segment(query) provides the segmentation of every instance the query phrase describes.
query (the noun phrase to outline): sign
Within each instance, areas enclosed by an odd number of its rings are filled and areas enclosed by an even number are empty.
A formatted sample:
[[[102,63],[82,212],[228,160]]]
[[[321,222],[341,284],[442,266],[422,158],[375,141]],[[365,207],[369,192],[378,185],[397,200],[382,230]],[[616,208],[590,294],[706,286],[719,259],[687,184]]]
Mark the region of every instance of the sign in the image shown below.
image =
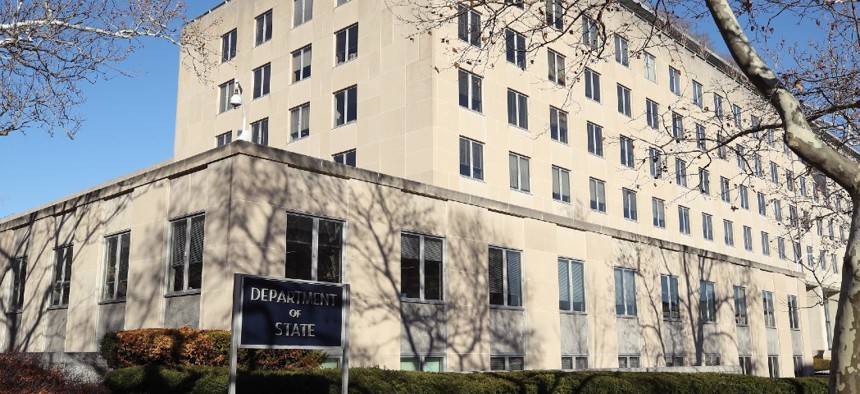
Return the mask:
[[[237,354],[239,348],[274,349],[302,349],[343,350],[342,366],[343,372],[343,392],[346,392],[348,377],[348,338],[349,284],[344,284],[235,274],[230,369],[230,393],[235,393]]]

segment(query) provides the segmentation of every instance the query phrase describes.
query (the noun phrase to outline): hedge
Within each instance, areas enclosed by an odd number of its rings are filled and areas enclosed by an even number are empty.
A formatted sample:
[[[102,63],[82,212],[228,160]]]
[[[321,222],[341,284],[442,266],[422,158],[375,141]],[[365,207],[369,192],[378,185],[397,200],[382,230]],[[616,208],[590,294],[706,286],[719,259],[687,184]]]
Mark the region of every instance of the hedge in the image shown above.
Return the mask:
[[[579,372],[545,371],[530,371],[491,373],[430,373],[397,371],[374,368],[350,368],[350,393],[471,394],[483,393],[504,394],[538,394],[561,393],[600,394],[606,393],[631,394],[669,393],[686,394],[737,394],[741,393],[802,394],[827,394],[827,380],[815,378],[791,378],[777,379],[740,375],[709,373],[665,373],[583,371]],[[157,366],[153,365],[127,368],[112,371],[105,378],[105,382],[115,393],[224,393],[228,383],[227,369],[195,366]],[[296,372],[280,372],[266,371],[258,372],[240,371],[238,392],[282,392],[287,387],[295,394],[326,393],[335,394],[340,392],[340,369],[315,369]]]
[[[831,366],[831,360],[829,359],[817,358],[813,358],[813,369],[816,371],[828,371],[829,373]]]
[[[98,383],[89,382],[75,376],[67,376],[55,368],[48,367],[34,355],[23,353],[8,352],[0,354],[0,393],[46,393],[59,394],[88,393],[97,394],[110,392],[107,387]]]
[[[220,330],[203,330],[184,327],[176,329],[142,329],[109,333],[104,336],[100,345],[100,352],[111,368],[151,365],[196,365],[214,367],[228,366],[231,337],[230,331]],[[318,367],[325,359],[327,355],[318,351],[296,350],[264,350],[240,349],[238,356],[239,367],[255,370],[292,370]]]

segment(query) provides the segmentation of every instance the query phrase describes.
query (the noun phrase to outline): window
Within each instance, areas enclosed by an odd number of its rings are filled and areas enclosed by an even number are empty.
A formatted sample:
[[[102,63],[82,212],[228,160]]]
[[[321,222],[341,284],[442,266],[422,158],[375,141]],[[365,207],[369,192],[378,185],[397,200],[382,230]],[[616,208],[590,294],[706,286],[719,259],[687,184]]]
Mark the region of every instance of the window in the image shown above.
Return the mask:
[[[458,23],[458,38],[476,47],[481,47],[481,15],[477,12],[470,8],[467,8],[461,5],[459,6]]]
[[[590,48],[590,49],[597,50],[602,44],[600,29],[597,22],[593,19],[586,16],[582,16],[583,24],[583,29],[582,33],[583,35],[582,39],[583,44]]]
[[[745,288],[738,286],[734,286],[733,290],[734,294],[735,317],[735,321],[737,325],[745,326],[748,325],[747,302],[745,292]]]
[[[705,353],[704,356],[704,365],[707,366],[719,366],[720,364],[720,355],[715,353]]]
[[[588,368],[588,356],[562,356],[561,361],[562,359],[562,370],[582,370]]]
[[[656,82],[656,58],[648,52],[644,52],[644,74],[645,78],[652,82]]]
[[[618,359],[620,369],[635,368],[640,368],[640,360],[638,355],[629,356],[625,355],[626,356],[619,356]]]
[[[234,29],[221,36],[222,42],[222,62],[226,62],[232,59],[236,56],[237,50],[237,29]]]
[[[340,221],[297,214],[287,214],[287,232],[285,274],[285,278],[322,281],[326,282],[339,283],[341,279],[344,238],[343,233],[344,223]]]
[[[602,127],[591,122],[587,122],[587,134],[588,152],[597,156],[603,157],[603,146]]]
[[[600,74],[591,70],[587,68],[584,70],[585,88],[585,96],[597,102],[601,102],[600,89]]]
[[[672,135],[676,140],[680,140],[684,138],[683,117],[679,114],[675,112],[672,112]]]
[[[219,114],[230,110],[233,108],[230,102],[230,97],[234,94],[235,90],[235,84],[233,80],[231,80],[219,86]]]
[[[813,248],[812,246],[808,246],[806,247],[807,251],[807,262],[808,266],[812,269],[814,269],[815,265],[814,254]]]
[[[404,233],[401,237],[401,290],[400,297],[405,299],[438,300],[443,300],[443,242],[440,238]]]
[[[751,227],[747,226],[743,226],[742,229],[744,242],[744,246],[745,250],[749,251],[753,251],[752,238],[752,232]]]
[[[528,105],[527,103],[528,97],[518,92],[509,89],[507,92],[507,98],[508,120],[509,124],[524,129],[528,129]]]
[[[624,218],[629,220],[638,221],[637,207],[636,196],[636,192],[625,188],[622,189],[623,205],[623,210]]]
[[[718,132],[717,136],[718,158],[723,160],[727,160],[727,148],[725,144],[725,140],[721,132]]]
[[[767,291],[763,291],[763,308],[765,319],[765,323],[766,327],[771,328],[775,328],[775,316],[774,311],[773,296],[772,292]]]
[[[306,103],[290,110],[291,126],[291,140],[297,140],[309,136],[309,127],[310,103]]]
[[[589,178],[590,196],[590,208],[595,211],[602,212],[606,213],[605,185],[603,181],[593,178]]]
[[[818,262],[823,270],[827,270],[826,259],[826,251],[822,248],[819,252]]]
[[[735,124],[737,128],[742,128],[742,112],[741,108],[737,105],[733,105],[733,106],[732,110]]]
[[[803,197],[808,197],[807,188],[806,178],[804,176],[800,176],[799,179],[799,186],[800,192]]]
[[[484,176],[483,165],[483,144],[479,142],[462,137],[459,138],[460,153],[460,174],[474,179],[483,180]]]
[[[617,85],[618,105],[618,112],[626,116],[631,117],[631,106],[630,89],[620,84]]]
[[[103,287],[102,300],[123,300],[126,298],[130,242],[130,231],[105,238],[105,267]]]
[[[825,298],[823,301],[823,306],[825,317],[825,330],[827,334],[827,339],[828,349],[832,349],[832,336],[833,334],[831,330],[831,319],[829,305],[829,300]]]
[[[701,109],[703,106],[703,88],[701,84],[693,79],[692,84],[693,104]]]
[[[764,193],[760,192],[757,192],[758,213],[762,216],[767,216],[766,209],[766,201]]]
[[[654,227],[661,228],[665,228],[666,225],[665,220],[665,205],[664,200],[652,197],[652,209],[653,223]]]
[[[309,45],[292,52],[293,82],[297,82],[305,79],[311,77],[312,51],[312,46]]]
[[[255,45],[260,45],[271,40],[272,36],[272,9],[255,18],[256,34]]]
[[[739,196],[741,208],[748,210],[749,210],[748,188],[744,185],[739,185],[738,188],[739,192]]]
[[[736,153],[737,163],[738,167],[741,172],[746,172],[747,166],[746,157],[745,159],[744,152],[745,150],[743,146],[739,145],[737,145],[735,149]]]
[[[268,145],[268,117],[254,122],[251,124],[252,142],[262,145]]]
[[[797,301],[797,297],[793,295],[788,295],[787,301],[790,327],[790,329],[800,329],[799,323],[798,308]]]
[[[786,182],[786,186],[787,190],[792,191],[794,191],[794,179],[793,172],[789,170],[786,170],[785,173]]]
[[[788,213],[789,211],[789,222],[791,226],[796,227],[798,226],[798,219],[796,206],[790,204],[788,208],[789,208]]]
[[[704,126],[698,123],[695,124],[696,143],[697,149],[703,152],[707,150],[705,131]]]
[[[554,200],[565,202],[570,202],[570,178],[569,171],[560,167],[552,166],[552,185],[553,189],[552,196]]]
[[[666,367],[677,367],[684,366],[684,358],[682,355],[672,354],[665,354],[664,356]]]
[[[656,179],[661,178],[663,171],[663,165],[661,152],[657,148],[649,148],[649,170],[652,177]]]
[[[774,147],[775,145],[775,133],[773,129],[769,129],[767,132],[767,141],[769,146]]]
[[[801,377],[805,374],[803,373],[804,369],[802,357],[801,355],[794,355],[793,357],[794,367],[794,371],[795,377]]]
[[[335,54],[336,60],[335,64],[338,65],[356,58],[358,49],[358,25],[354,24],[335,33]]]
[[[675,276],[665,275],[661,275],[662,312],[663,312],[663,320],[680,320],[680,308],[678,292],[678,278]]]
[[[794,262],[799,265],[802,263],[802,255],[800,243],[795,241],[792,245],[793,246],[794,258]]]
[[[727,246],[734,246],[733,237],[733,222],[728,220],[723,220],[724,226],[724,241]]]
[[[658,104],[650,99],[646,99],[646,115],[647,125],[651,128],[655,130],[659,129],[659,112]]]
[[[775,355],[768,355],[768,365],[769,377],[774,378],[780,378],[779,371],[779,357]]]
[[[51,307],[67,307],[69,303],[69,297],[72,269],[73,249],[71,245],[58,247],[54,251],[54,258],[53,277],[51,299]]]
[[[678,207],[679,223],[679,230],[681,234],[690,235],[690,226],[689,207],[680,206]]]
[[[687,187],[686,163],[683,159],[676,158],[675,162],[676,182],[679,186]]]
[[[634,159],[633,145],[633,141],[631,138],[624,136],[620,136],[620,146],[621,164],[626,167],[633,168],[635,164]]]
[[[761,234],[761,244],[762,254],[766,256],[770,256],[769,238],[769,234],[766,232],[762,231]]]
[[[616,297],[616,314],[620,316],[637,316],[635,288],[635,271],[625,268],[616,267],[614,270]]]
[[[232,133],[233,132],[229,131],[228,132],[221,134],[217,135],[216,138],[216,147],[218,147],[229,144],[232,140]]]
[[[460,69],[458,72],[459,102],[459,106],[478,112],[482,112],[482,78],[476,75]]]
[[[510,29],[505,29],[506,49],[506,58],[508,62],[513,64],[522,69],[526,68],[526,49],[525,37],[521,34]]]
[[[443,372],[444,368],[444,357],[432,356],[414,356],[412,357],[400,357],[401,364],[400,365],[401,371],[412,371],[435,372]]]
[[[333,159],[335,163],[341,164],[353,167],[356,167],[356,149],[350,150],[333,155]]]
[[[714,94],[714,112],[716,117],[721,119],[724,115],[723,104],[723,97],[717,94]]]
[[[702,321],[706,323],[716,321],[716,301],[714,287],[714,283],[707,281],[700,281],[700,313]]]
[[[24,303],[24,290],[25,292],[27,257],[17,257],[10,260],[11,280],[11,289],[10,298],[8,302],[8,312],[13,313],[22,311]]]
[[[491,305],[512,306],[518,307],[522,306],[521,263],[521,252],[513,250],[489,247],[489,293]]]
[[[781,222],[782,219],[781,202],[780,200],[774,199],[773,201],[772,199],[774,210],[774,216],[777,221],[777,222]]]
[[[313,9],[313,0],[294,0],[294,26],[298,26],[312,19]]]
[[[780,259],[784,260],[788,257],[786,256],[785,239],[782,237],[777,237],[778,251],[778,255]]]
[[[834,240],[833,220],[831,217],[828,221],[828,237],[831,241]]]
[[[754,162],[754,168],[755,174],[757,177],[764,178],[764,174],[761,156],[757,153],[756,152],[753,156]]]
[[[496,371],[509,371],[524,370],[524,358],[517,356],[492,356],[490,359],[491,370]]]
[[[615,37],[615,58],[616,62],[626,67],[629,67],[629,62],[628,41],[624,38],[616,34]]]
[[[529,158],[512,152],[509,155],[509,165],[510,185],[511,189],[518,190],[524,192],[530,192]]]
[[[202,282],[203,254],[205,219],[204,213],[172,221],[170,235],[170,259],[168,292],[181,292],[200,289]]]
[[[563,143],[568,143],[568,129],[567,114],[566,112],[554,107],[550,107],[550,123],[551,139]]]
[[[771,160],[770,165],[771,179],[772,183],[778,184],[779,180],[778,179],[778,167],[776,163],[772,161]]]
[[[839,229],[840,239],[841,241],[845,241],[845,228],[843,225],[839,225]]]
[[[681,95],[680,80],[680,71],[672,67],[669,67],[669,85],[670,91],[676,95]]]
[[[722,201],[729,203],[731,202],[729,179],[721,176],[720,179],[720,185],[721,197]]]
[[[831,261],[832,269],[834,274],[838,273],[839,271],[836,254],[831,254]]]
[[[702,194],[708,195],[710,187],[709,186],[709,171],[703,168],[699,168],[699,188]]]
[[[712,215],[706,213],[702,213],[703,238],[712,242],[713,238]]]
[[[546,11],[547,25],[554,28],[558,30],[562,30],[564,26],[563,16],[565,7],[561,0],[547,0],[546,5]]]
[[[564,86],[566,81],[565,74],[565,57],[556,52],[551,50],[547,50],[548,56],[548,77],[550,81],[559,85]]]
[[[560,310],[564,311],[585,312],[586,308],[584,300],[584,278],[583,263],[579,261],[562,258],[558,258],[558,265],[559,293],[559,304]]]
[[[350,123],[355,121],[357,117],[357,87],[355,85],[334,93],[335,105],[335,126],[339,126]]]

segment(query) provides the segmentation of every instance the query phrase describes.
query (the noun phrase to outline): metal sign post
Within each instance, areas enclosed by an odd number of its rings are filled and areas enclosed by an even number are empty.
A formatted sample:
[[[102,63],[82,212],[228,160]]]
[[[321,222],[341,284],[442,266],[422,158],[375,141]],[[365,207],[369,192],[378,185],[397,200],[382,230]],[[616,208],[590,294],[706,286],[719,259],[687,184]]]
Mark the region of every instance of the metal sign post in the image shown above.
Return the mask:
[[[298,349],[323,350],[329,353],[342,349],[342,392],[346,394],[348,386],[349,348],[348,330],[350,290],[348,284],[344,284],[255,276],[243,274],[234,274],[234,292],[230,355],[230,377],[229,394],[236,394],[238,349],[242,348],[263,349]]]

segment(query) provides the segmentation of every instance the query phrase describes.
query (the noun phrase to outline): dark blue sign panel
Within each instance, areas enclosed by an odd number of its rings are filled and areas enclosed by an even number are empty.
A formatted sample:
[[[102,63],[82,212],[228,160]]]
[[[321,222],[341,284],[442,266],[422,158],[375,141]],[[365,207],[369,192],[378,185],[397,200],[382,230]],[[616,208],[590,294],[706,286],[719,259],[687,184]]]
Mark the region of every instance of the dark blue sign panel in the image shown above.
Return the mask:
[[[240,346],[280,347],[342,347],[343,335],[344,305],[348,292],[345,285],[247,276],[243,276],[241,288],[241,329]]]

